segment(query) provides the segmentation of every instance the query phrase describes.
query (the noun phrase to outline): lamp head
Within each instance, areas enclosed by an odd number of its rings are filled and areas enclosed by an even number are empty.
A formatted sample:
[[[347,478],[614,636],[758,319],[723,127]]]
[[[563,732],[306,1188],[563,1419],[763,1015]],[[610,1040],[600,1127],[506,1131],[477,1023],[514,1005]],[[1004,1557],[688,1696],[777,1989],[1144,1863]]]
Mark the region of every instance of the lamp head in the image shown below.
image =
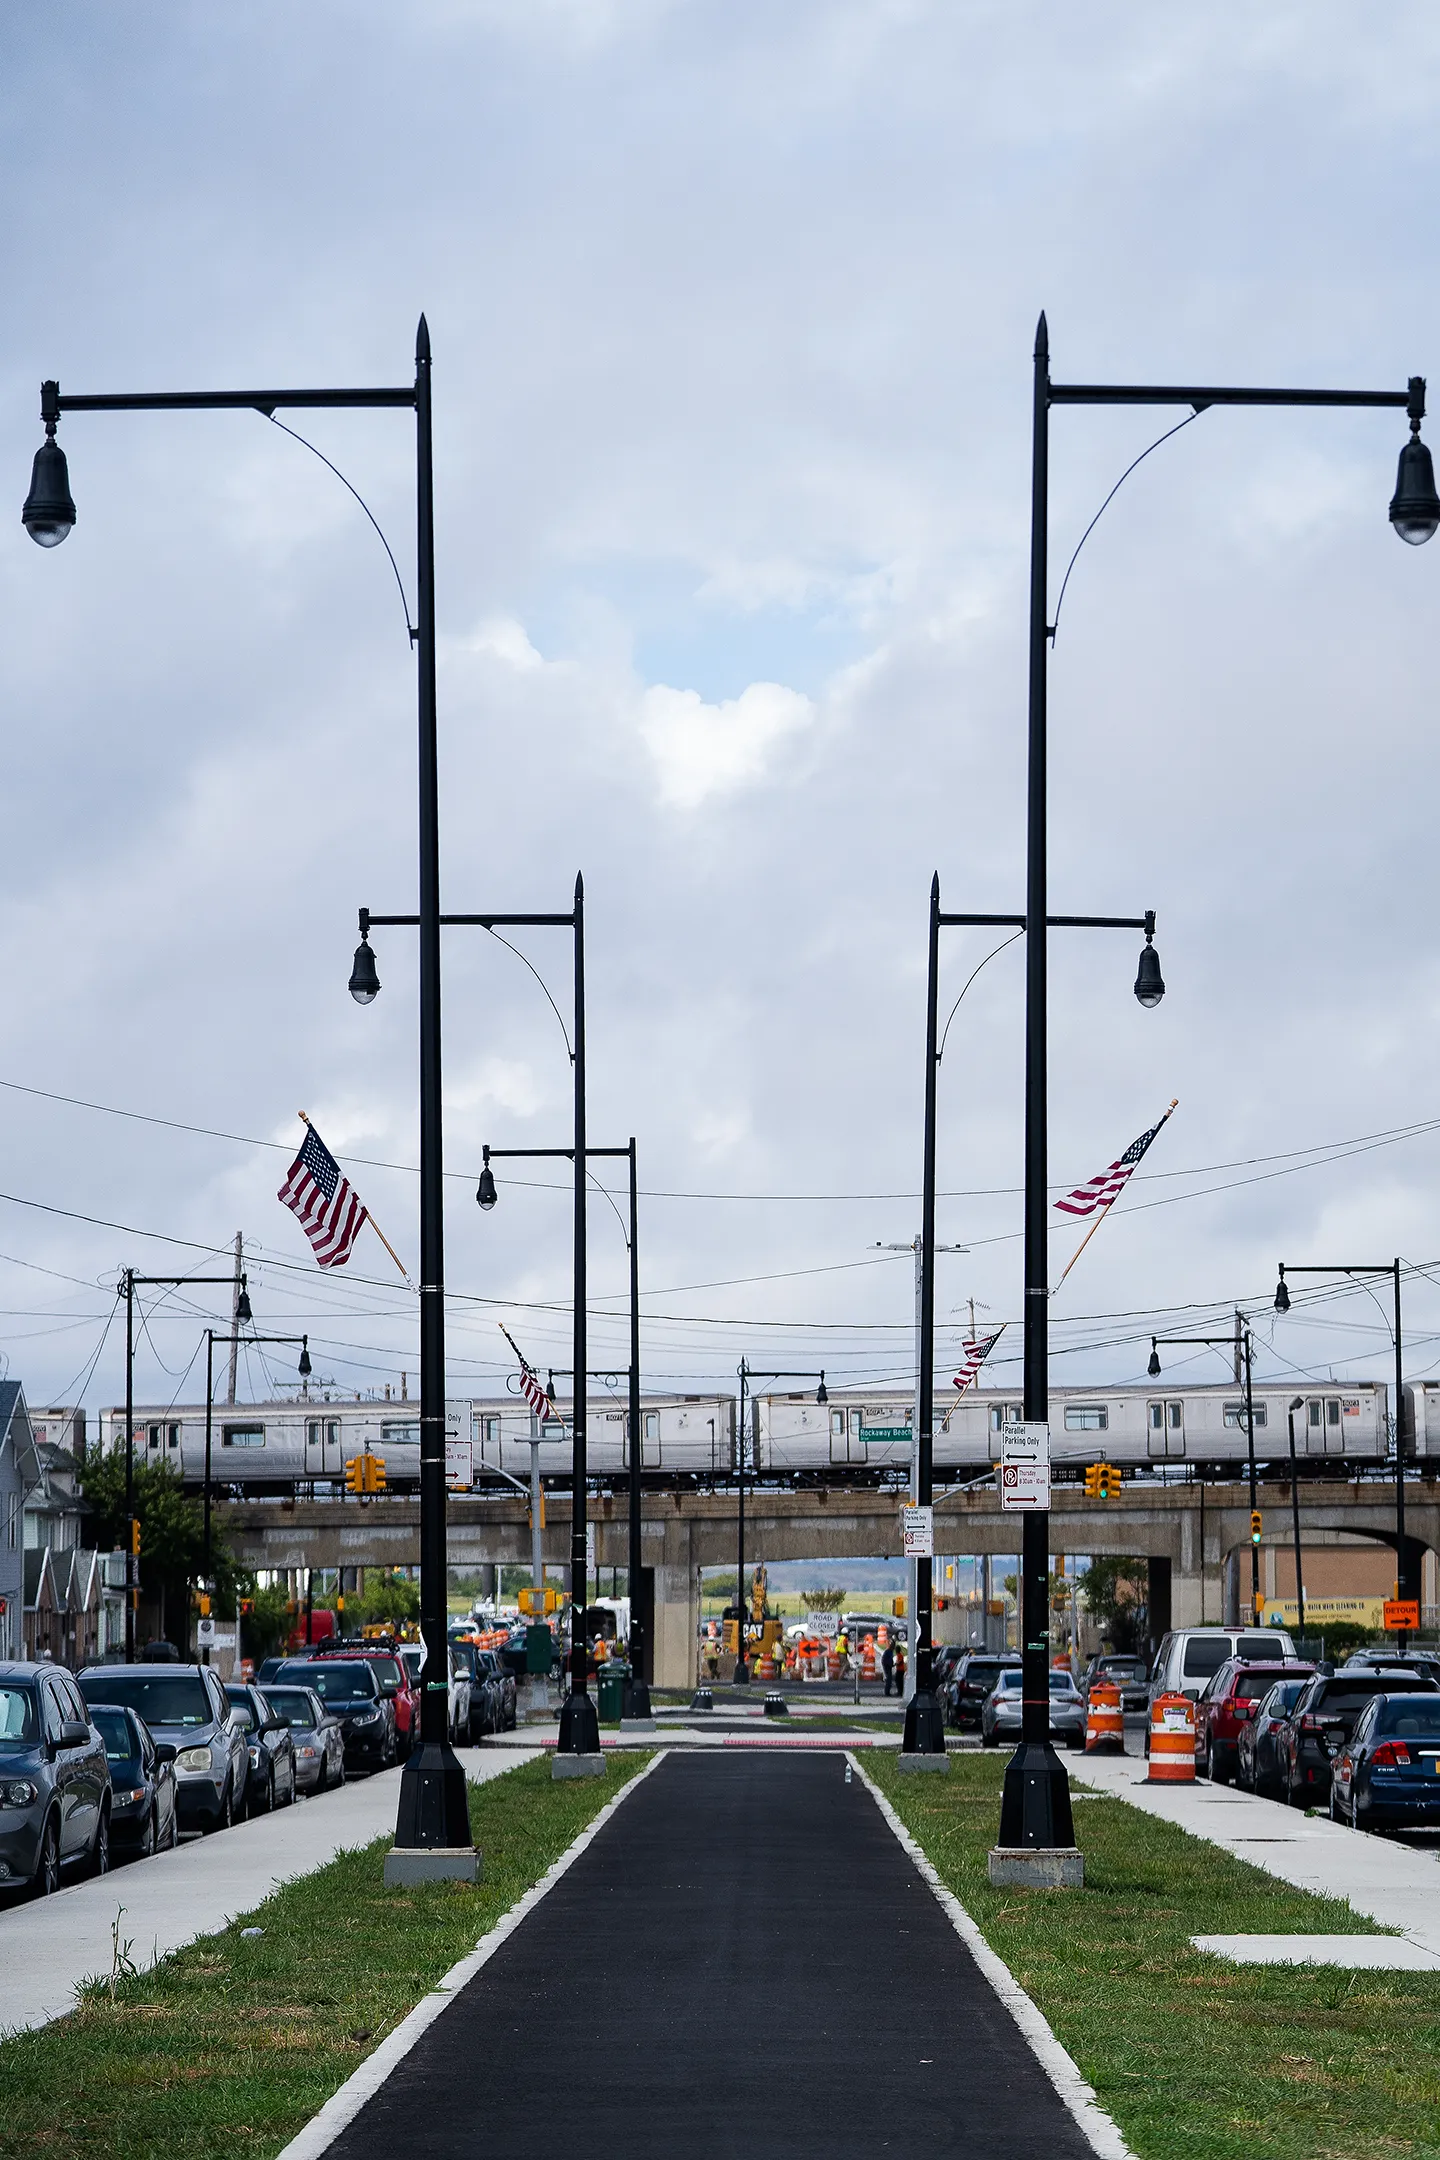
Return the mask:
[[[47,437],[34,457],[30,490],[22,510],[22,522],[34,541],[49,549],[63,541],[75,523],[76,511],[70,491],[66,458],[55,439],[59,410],[59,382],[42,383],[42,416]]]
[[[487,1144],[483,1151],[483,1165],[478,1184],[476,1198],[481,1209],[488,1212],[495,1207],[498,1196],[494,1176],[489,1164],[490,1149]]]
[[[1158,1356],[1158,1344],[1157,1339],[1152,1337],[1152,1348],[1147,1367],[1148,1376],[1152,1378],[1159,1377],[1161,1372],[1161,1363]]]
[[[827,1404],[829,1399],[823,1369],[820,1375],[819,1385],[817,1389],[816,1398],[817,1405],[823,1406]]]
[[[302,1347],[298,1367],[298,1373],[301,1378],[308,1380],[311,1376],[313,1370],[312,1363],[308,1349],[308,1335],[302,1338]]]
[[[1303,1407],[1305,1398],[1297,1394],[1291,1401],[1288,1406],[1288,1410],[1290,1414]]]
[[[1428,541],[1440,526],[1440,499],[1437,494],[1431,453],[1419,436],[1419,418],[1412,409],[1410,438],[1399,455],[1395,493],[1389,507],[1389,518],[1397,533],[1408,544],[1418,546]]]
[[[1279,1270],[1279,1277],[1275,1294],[1274,1305],[1276,1311],[1283,1314],[1289,1311],[1291,1302],[1284,1274],[1283,1264]]]
[[[1158,955],[1153,946],[1154,914],[1148,913],[1146,919],[1145,942],[1140,955],[1133,993],[1143,1009],[1154,1009],[1164,997],[1165,988]]]
[[[373,1003],[381,987],[373,953],[368,942],[368,931],[363,931],[360,943],[356,950],[348,986],[352,998],[363,1007]]]
[[[253,1321],[253,1314],[248,1292],[248,1278],[242,1275],[239,1294],[235,1308],[235,1317],[238,1324],[247,1325]]]

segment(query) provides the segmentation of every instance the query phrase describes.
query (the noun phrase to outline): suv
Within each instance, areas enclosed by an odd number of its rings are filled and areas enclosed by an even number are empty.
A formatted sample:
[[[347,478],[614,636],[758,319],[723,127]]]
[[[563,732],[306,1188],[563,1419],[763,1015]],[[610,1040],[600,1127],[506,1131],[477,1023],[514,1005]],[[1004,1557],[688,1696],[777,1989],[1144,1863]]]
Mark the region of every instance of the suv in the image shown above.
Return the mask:
[[[0,1662],[0,1889],[9,1890],[33,1883],[42,1896],[59,1889],[62,1867],[79,1862],[98,1874],[108,1871],[111,1782],[106,1748],[69,1673],[49,1663]]]
[[[477,1649],[475,1654],[477,1668],[483,1668],[490,1678],[497,1692],[498,1716],[497,1731],[515,1730],[517,1723],[517,1706],[518,1692],[515,1677],[499,1652],[493,1649]]]
[[[1436,1695],[1440,1687],[1427,1677],[1351,1666],[1337,1673],[1320,1671],[1304,1687],[1289,1713],[1274,1722],[1273,1740],[1282,1794],[1293,1806],[1328,1801],[1333,1761],[1350,1739],[1363,1712],[1376,1696],[1397,1696],[1409,1693]]]
[[[1316,1669],[1311,1664],[1253,1663],[1231,1658],[1225,1663],[1201,1693],[1195,1711],[1195,1746],[1197,1769],[1214,1782],[1225,1782],[1238,1773],[1240,1758],[1240,1731],[1275,1684],[1286,1679],[1312,1678]]]
[[[79,1688],[89,1704],[110,1703],[132,1708],[149,1728],[155,1741],[174,1747],[177,1810],[181,1829],[218,1831],[243,1818],[250,1763],[245,1733],[213,1669],[167,1661],[147,1664],[89,1667],[79,1675]]]
[[[402,1762],[419,1738],[419,1698],[406,1665],[393,1641],[378,1639],[350,1639],[336,1637],[316,1647],[309,1655],[328,1658],[334,1656],[366,1659],[374,1665],[382,1694],[394,1704],[397,1755]]]
[[[1103,1652],[1092,1657],[1079,1683],[1080,1691],[1088,1703],[1091,1688],[1098,1682],[1112,1683],[1120,1689],[1122,1713],[1144,1713],[1149,1707],[1149,1664],[1145,1656],[1135,1653]]]
[[[1181,1692],[1195,1699],[1226,1662],[1237,1658],[1245,1662],[1289,1663],[1296,1660],[1296,1649],[1290,1635],[1283,1629],[1202,1627],[1170,1631],[1163,1637],[1152,1668],[1146,1706],[1147,1711],[1161,1693]]]
[[[280,1686],[298,1685],[311,1689],[340,1723],[344,1734],[344,1764],[347,1775],[355,1771],[375,1771],[389,1767],[396,1757],[394,1700],[383,1693],[373,1659],[330,1657],[286,1660],[274,1682]]]
[[[1020,1668],[1021,1659],[1015,1654],[971,1651],[955,1667],[944,1694],[945,1720],[958,1729],[979,1730],[984,1702],[998,1685],[1002,1671]]]
[[[470,1707],[471,1685],[468,1669],[459,1663],[451,1646],[447,1644],[446,1659],[448,1686],[447,1709],[447,1738],[453,1747],[470,1737]],[[420,1699],[425,1652],[422,1644],[407,1644],[400,1649],[400,1661],[405,1669],[418,1706]],[[417,1712],[416,1740],[420,1732]]]

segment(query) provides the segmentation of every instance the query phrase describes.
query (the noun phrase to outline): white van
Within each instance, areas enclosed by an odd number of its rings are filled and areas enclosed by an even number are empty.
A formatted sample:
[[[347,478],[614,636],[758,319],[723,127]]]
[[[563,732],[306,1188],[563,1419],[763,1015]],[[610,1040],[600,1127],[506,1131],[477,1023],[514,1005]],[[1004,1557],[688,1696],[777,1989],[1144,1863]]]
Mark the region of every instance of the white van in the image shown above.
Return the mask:
[[[1149,1704],[1163,1693],[1181,1692],[1195,1699],[1223,1664],[1235,1657],[1257,1662],[1276,1663],[1297,1658],[1297,1653],[1289,1632],[1278,1628],[1234,1628],[1204,1627],[1170,1631],[1161,1642],[1150,1677]]]

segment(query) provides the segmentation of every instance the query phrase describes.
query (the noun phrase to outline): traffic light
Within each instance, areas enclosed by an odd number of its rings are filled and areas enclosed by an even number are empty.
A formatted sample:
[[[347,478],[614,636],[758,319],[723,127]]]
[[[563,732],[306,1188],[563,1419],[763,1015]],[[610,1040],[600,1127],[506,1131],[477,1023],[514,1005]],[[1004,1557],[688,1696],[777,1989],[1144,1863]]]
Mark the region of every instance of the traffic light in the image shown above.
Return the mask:
[[[346,1490],[358,1496],[386,1491],[386,1467],[383,1459],[366,1451],[351,1458],[345,1467]]]
[[[139,1518],[131,1517],[131,1555],[137,1557],[141,1554],[141,1524]]]
[[[1119,1497],[1122,1480],[1122,1472],[1118,1465],[1101,1464],[1100,1469],[1101,1476],[1100,1497],[1107,1500]]]
[[[372,1455],[367,1458],[369,1477],[369,1490],[373,1493],[386,1491],[386,1466],[383,1458]]]
[[[1085,1473],[1085,1491],[1088,1498],[1101,1498],[1101,1485],[1102,1467],[1099,1463],[1087,1466]]]
[[[201,1618],[209,1618],[211,1611],[211,1600],[208,1593],[202,1591],[199,1596],[199,1612]]]
[[[254,1610],[254,1600],[247,1598],[243,1598],[240,1603],[240,1610],[242,1617],[252,1617]]]
[[[1252,1545],[1258,1546],[1261,1542],[1262,1536],[1262,1512],[1257,1509],[1251,1512],[1250,1523],[1250,1533]]]
[[[348,1492],[358,1495],[366,1491],[365,1478],[365,1458],[362,1454],[351,1458],[345,1465],[345,1484]]]

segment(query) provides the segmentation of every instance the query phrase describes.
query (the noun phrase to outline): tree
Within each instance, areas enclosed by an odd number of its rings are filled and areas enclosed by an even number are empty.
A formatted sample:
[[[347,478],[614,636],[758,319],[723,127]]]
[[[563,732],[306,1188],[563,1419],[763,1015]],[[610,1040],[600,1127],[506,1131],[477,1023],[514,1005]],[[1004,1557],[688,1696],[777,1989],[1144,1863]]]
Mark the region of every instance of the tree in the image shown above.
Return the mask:
[[[185,1493],[179,1478],[166,1461],[151,1463],[136,1455],[133,1466],[134,1512],[141,1525],[140,1590],[158,1603],[161,1631],[188,1648],[191,1585],[202,1577],[204,1568],[203,1508],[199,1500]],[[123,1449],[89,1451],[80,1472],[80,1484],[98,1547],[128,1551],[130,1544],[129,1518],[125,1503],[125,1459]],[[233,1604],[239,1579],[227,1546],[212,1526],[212,1593],[222,1610]]]
[[[1079,1591],[1102,1633],[1118,1651],[1134,1651],[1137,1647],[1137,1621],[1148,1595],[1148,1561],[1140,1556],[1101,1556],[1093,1559],[1078,1583]]]
[[[420,1613],[419,1586],[408,1577],[391,1570],[383,1574],[370,1574],[363,1598],[352,1597],[347,1600],[346,1620],[360,1625],[389,1623],[395,1625],[418,1620]]]
[[[807,1609],[819,1611],[839,1611],[845,1604],[849,1594],[843,1587],[819,1586],[801,1591],[802,1602]]]

